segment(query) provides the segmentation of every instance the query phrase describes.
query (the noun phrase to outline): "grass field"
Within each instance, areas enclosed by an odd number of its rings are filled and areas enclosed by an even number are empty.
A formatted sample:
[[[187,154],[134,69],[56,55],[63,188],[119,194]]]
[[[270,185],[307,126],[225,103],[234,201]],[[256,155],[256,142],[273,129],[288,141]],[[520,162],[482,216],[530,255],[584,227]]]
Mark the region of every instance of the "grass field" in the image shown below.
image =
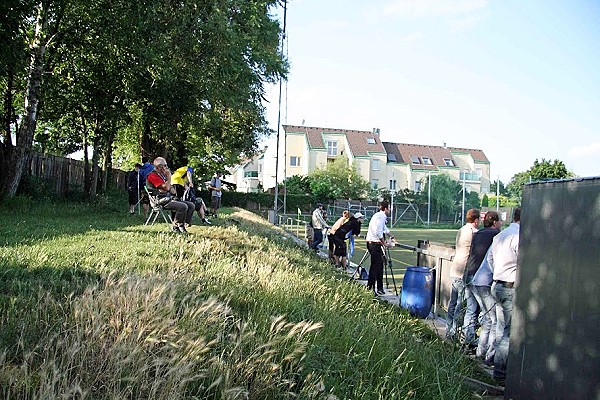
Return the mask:
[[[478,374],[476,365],[450,344],[443,342],[424,324],[398,308],[376,300],[363,287],[341,277],[326,262],[287,238],[283,231],[250,212],[237,209],[225,210],[212,226],[191,226],[189,236],[172,234],[164,223],[144,227],[141,216],[128,216],[124,196],[119,200],[99,197],[93,204],[80,204],[35,202],[24,198],[4,199],[0,207],[0,398],[13,399],[69,398],[88,399],[427,399],[470,399],[474,397],[462,378]],[[399,232],[396,236],[404,242],[414,241],[420,233]]]

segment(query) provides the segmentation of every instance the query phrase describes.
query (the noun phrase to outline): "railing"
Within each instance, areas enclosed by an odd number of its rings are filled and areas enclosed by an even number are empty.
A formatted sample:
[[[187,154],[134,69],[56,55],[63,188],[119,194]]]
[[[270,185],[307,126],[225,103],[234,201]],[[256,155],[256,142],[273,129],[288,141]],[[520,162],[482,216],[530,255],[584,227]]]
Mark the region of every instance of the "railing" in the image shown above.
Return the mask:
[[[481,178],[480,174],[472,172],[460,172],[459,179],[459,180],[472,181],[479,181],[482,179]]]

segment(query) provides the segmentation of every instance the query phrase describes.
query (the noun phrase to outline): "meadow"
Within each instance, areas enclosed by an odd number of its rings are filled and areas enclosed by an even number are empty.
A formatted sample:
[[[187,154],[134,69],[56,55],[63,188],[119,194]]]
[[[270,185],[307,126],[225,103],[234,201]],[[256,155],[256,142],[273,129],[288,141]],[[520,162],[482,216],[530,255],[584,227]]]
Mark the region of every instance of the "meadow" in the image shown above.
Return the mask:
[[[0,388],[3,399],[77,398],[82,399],[347,399],[473,399],[462,378],[478,373],[474,363],[435,335],[423,323],[391,305],[381,303],[360,286],[333,270],[325,261],[293,242],[282,229],[274,227],[258,216],[240,209],[229,209],[209,226],[192,226],[188,237],[170,233],[165,223],[143,226],[141,217],[127,215],[124,201],[100,197],[92,204],[42,203],[23,198],[4,200],[0,208]]]

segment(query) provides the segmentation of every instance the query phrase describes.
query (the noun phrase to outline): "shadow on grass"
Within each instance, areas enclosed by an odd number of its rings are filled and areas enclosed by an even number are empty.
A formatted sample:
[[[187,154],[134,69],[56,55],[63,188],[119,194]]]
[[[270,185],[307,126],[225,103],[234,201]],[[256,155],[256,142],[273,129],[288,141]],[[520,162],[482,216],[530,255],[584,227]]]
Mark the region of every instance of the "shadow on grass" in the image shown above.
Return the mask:
[[[33,348],[38,339],[52,330],[63,322],[69,310],[70,298],[81,295],[87,287],[99,283],[102,279],[99,273],[73,268],[62,268],[43,267],[30,269],[12,265],[2,265],[0,271],[0,303],[1,317],[0,342],[1,350],[7,351],[8,359],[14,358],[23,353],[18,351],[18,347],[26,348]]]

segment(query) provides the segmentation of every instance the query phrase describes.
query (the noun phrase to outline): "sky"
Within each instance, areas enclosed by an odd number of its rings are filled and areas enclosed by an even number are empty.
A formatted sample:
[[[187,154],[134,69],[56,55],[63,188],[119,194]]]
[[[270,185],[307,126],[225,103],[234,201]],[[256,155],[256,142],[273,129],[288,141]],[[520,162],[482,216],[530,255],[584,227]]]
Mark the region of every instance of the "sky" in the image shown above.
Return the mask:
[[[382,141],[483,149],[491,164],[491,177],[507,184],[514,174],[530,169],[535,159],[560,160],[577,176],[600,176],[600,0],[288,0],[285,52],[291,65],[288,81],[283,83],[281,117],[281,124],[364,130],[380,129]],[[267,87],[267,118],[272,129],[277,130],[279,85]]]

